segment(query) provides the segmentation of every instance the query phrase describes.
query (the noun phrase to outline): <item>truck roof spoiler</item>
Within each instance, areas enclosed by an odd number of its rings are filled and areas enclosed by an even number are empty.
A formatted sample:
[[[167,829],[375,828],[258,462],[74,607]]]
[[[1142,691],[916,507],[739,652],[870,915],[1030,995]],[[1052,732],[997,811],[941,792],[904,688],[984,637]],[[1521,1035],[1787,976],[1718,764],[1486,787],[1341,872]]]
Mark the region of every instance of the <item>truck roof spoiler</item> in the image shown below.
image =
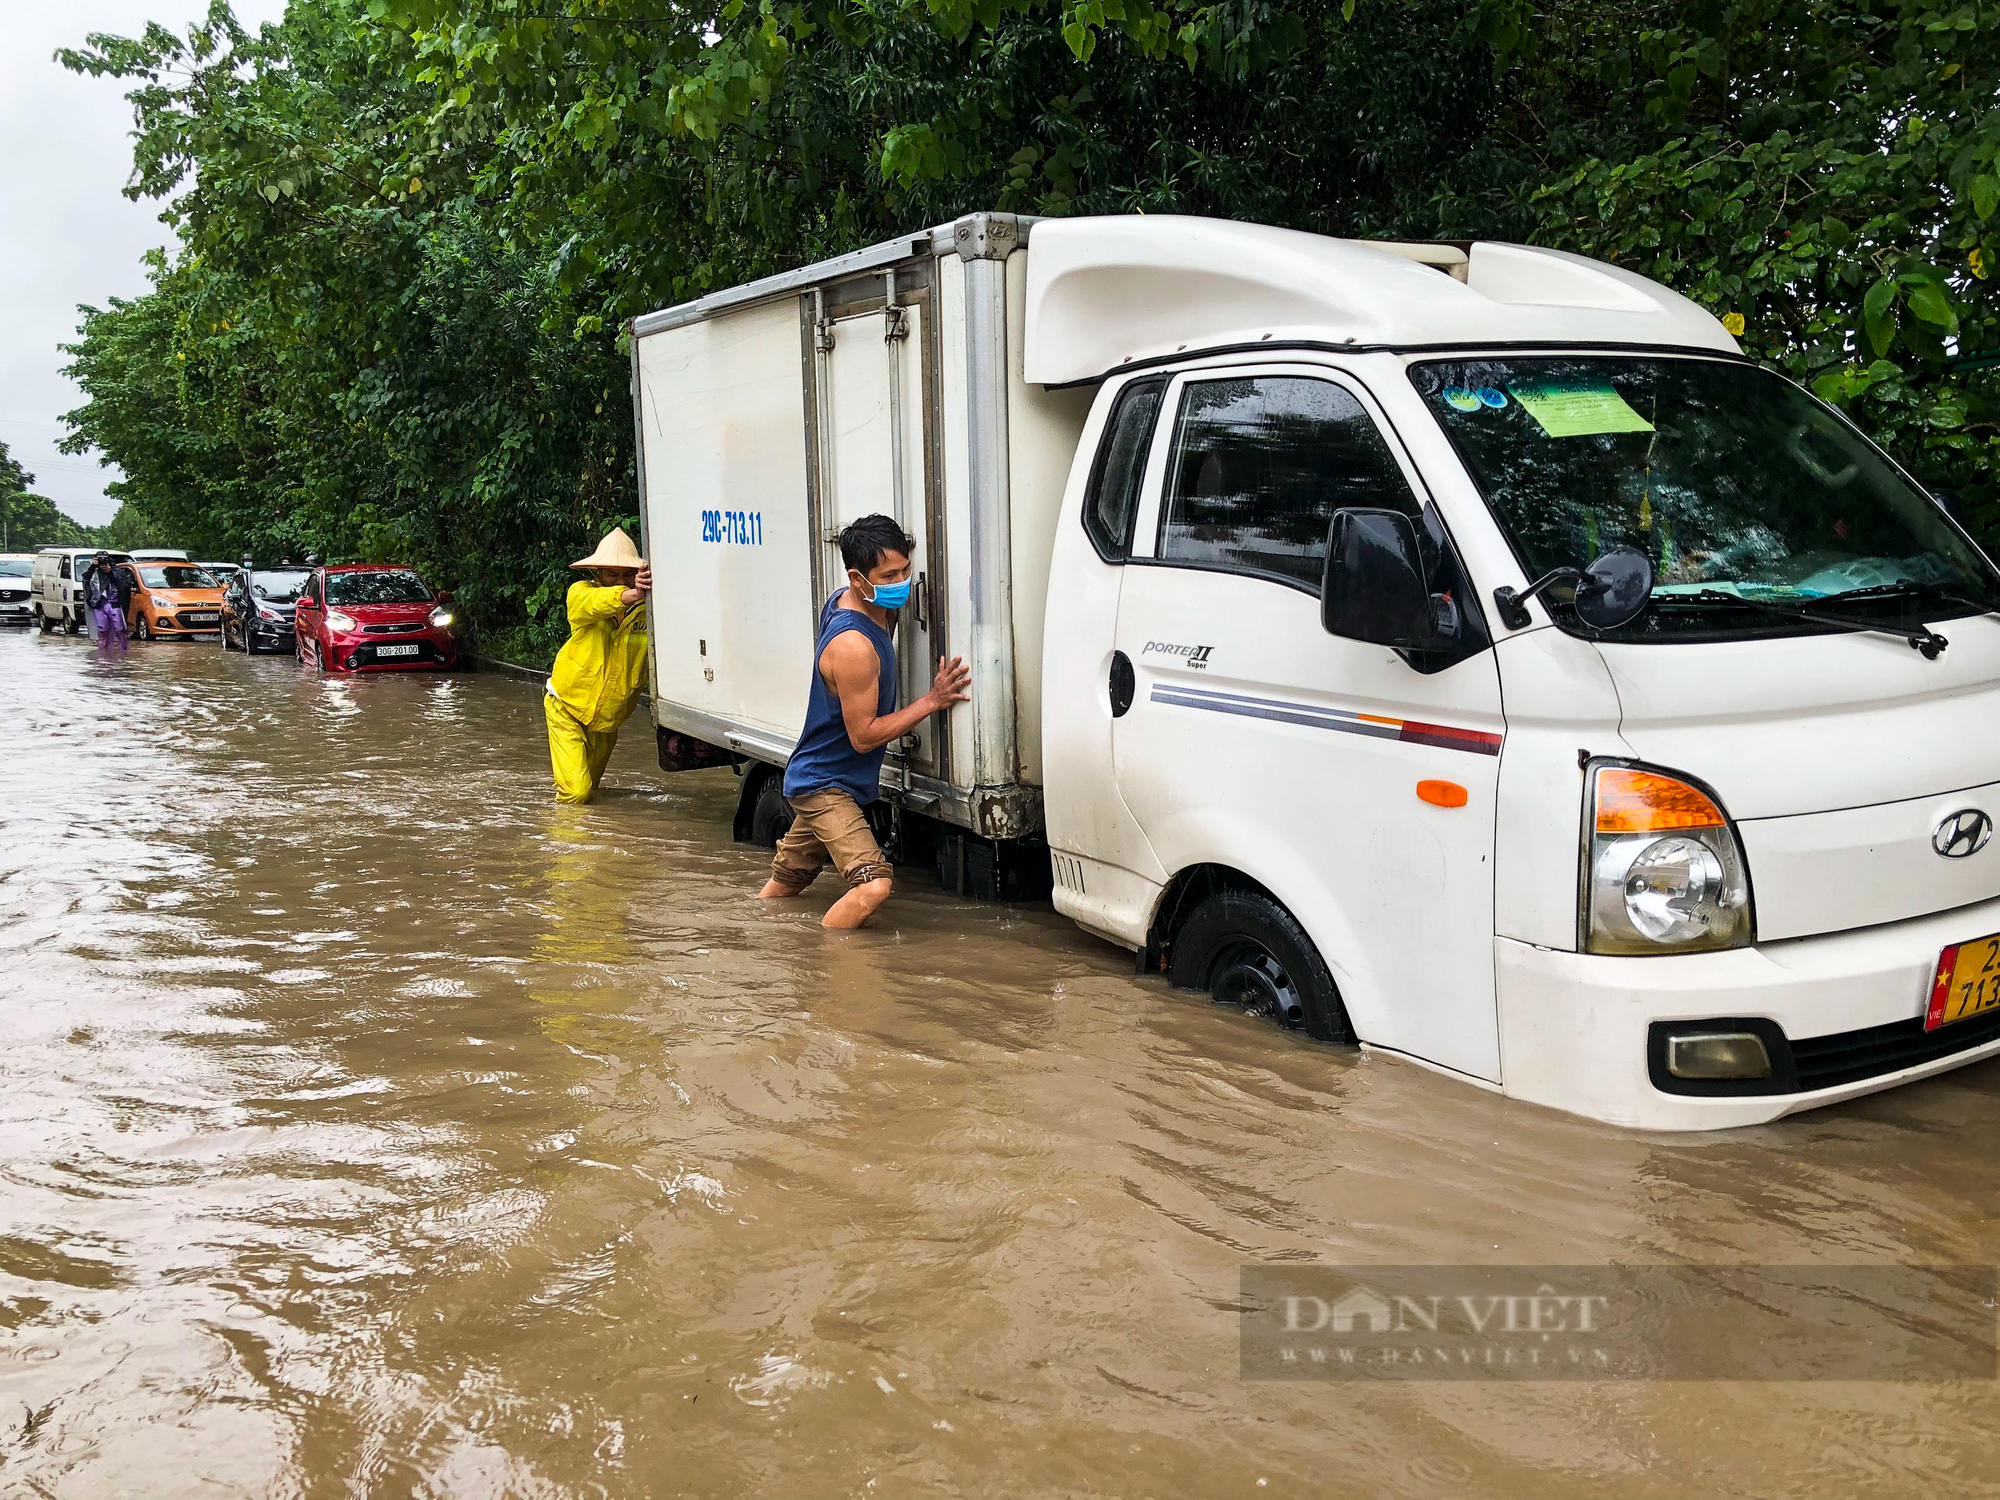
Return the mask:
[[[1558,251],[1495,242],[1425,243],[1347,240],[1240,222],[1175,216],[1128,215],[1046,221],[1027,268],[1024,375],[1031,383],[1062,385],[1098,380],[1123,368],[1199,350],[1272,344],[1411,350],[1536,343],[1646,345],[1738,353],[1736,342],[1710,312],[1666,287],[1621,268]]]

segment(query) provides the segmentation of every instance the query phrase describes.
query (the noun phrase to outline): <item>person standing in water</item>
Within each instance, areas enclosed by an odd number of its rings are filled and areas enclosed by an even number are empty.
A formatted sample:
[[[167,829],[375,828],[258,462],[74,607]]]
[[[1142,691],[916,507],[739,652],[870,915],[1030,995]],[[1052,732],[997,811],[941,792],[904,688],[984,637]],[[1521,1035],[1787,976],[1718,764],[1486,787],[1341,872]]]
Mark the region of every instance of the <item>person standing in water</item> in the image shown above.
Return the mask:
[[[565,600],[571,637],[559,652],[545,690],[544,703],[556,797],[561,803],[585,804],[594,797],[615,744],[619,728],[631,712],[643,684],[648,654],[646,600],[651,588],[651,571],[623,528],[614,528],[591,555],[570,565],[590,575],[570,586]]]
[[[769,878],[758,894],[760,900],[801,896],[830,858],[849,889],[822,918],[826,928],[859,928],[892,894],[892,869],[876,842],[863,810],[879,798],[879,780],[886,747],[931,716],[968,700],[969,671],[960,658],[940,659],[931,692],[897,712],[896,660],[892,636],[895,612],[908,603],[913,543],[894,519],[877,513],[852,522],[838,538],[848,584],[822,607],[805,727],[786,769],[783,791],[796,819],[777,847]]]
[[[91,615],[99,648],[107,651],[114,643],[121,652],[129,649],[128,614],[132,591],[131,578],[126,570],[113,564],[106,552],[98,552],[85,579],[86,605]]]

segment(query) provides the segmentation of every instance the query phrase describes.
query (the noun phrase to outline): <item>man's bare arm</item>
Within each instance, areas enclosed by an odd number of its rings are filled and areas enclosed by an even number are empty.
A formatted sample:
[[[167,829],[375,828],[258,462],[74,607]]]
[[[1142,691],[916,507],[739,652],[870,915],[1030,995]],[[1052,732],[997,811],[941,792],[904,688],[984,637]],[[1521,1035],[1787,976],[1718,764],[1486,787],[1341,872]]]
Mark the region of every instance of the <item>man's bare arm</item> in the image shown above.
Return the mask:
[[[872,644],[859,632],[850,630],[834,638],[820,655],[820,670],[839,698],[847,734],[857,752],[866,754],[907,734],[932,714],[967,700],[966,686],[970,675],[961,658],[942,659],[931,691],[904,709],[885,716],[878,716],[880,660]]]

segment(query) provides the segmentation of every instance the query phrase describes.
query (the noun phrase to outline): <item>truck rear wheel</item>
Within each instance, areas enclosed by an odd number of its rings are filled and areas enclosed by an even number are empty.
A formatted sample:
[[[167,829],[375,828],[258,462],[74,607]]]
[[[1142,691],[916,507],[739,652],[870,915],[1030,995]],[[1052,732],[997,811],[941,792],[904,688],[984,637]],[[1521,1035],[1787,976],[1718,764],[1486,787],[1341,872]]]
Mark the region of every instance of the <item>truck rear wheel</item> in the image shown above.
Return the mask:
[[[1318,1040],[1351,1045],[1356,1039],[1330,971],[1303,929],[1283,906],[1260,892],[1228,890],[1209,895],[1194,909],[1174,939],[1169,980],[1175,987],[1206,991],[1213,1000],[1270,1015],[1286,1026],[1300,1027]]]
[[[55,628],[55,620],[37,605],[37,621],[40,632],[45,635],[53,632]]]
[[[81,626],[81,621],[65,609],[62,619],[63,632],[67,635],[73,636],[79,633]]]
[[[773,774],[762,778],[749,819],[750,843],[773,849],[791,826],[794,815],[783,794],[783,777]]]

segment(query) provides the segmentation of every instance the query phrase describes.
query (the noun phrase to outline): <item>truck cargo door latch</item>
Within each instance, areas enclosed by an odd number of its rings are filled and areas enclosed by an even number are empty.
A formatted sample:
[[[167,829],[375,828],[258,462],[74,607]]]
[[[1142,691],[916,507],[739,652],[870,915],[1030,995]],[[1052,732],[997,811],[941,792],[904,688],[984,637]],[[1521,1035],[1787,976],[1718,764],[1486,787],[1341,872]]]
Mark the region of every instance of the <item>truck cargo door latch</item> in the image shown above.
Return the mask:
[[[823,353],[831,352],[834,346],[834,320],[827,314],[823,288],[815,287],[813,293],[813,324],[815,349]]]

